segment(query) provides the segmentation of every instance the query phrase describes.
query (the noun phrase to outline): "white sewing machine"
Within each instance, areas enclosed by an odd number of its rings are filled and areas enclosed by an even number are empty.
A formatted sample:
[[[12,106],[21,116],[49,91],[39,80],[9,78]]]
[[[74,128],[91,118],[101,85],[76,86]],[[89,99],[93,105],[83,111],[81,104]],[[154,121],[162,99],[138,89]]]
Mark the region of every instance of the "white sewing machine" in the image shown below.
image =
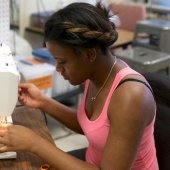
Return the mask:
[[[17,70],[16,64],[14,60],[10,49],[7,45],[0,43],[0,124],[3,125],[12,123],[12,120],[11,116],[18,100],[18,86],[20,78],[19,72]],[[16,158],[16,152],[6,152],[0,154],[0,159],[7,159]]]

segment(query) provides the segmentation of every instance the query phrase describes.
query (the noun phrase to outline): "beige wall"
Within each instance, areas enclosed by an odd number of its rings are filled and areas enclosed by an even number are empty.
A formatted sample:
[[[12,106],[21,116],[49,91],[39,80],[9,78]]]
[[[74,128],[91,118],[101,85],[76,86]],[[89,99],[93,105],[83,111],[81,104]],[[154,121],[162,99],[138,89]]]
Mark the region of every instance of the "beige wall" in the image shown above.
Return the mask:
[[[112,3],[112,2],[116,3],[125,2],[133,2],[135,0],[106,0],[109,2],[107,3]]]
[[[110,3],[113,3],[111,2],[117,3],[124,2],[128,3],[131,2],[135,2],[144,3],[146,1],[144,0],[107,0],[109,4]]]
[[[30,15],[35,12],[45,11],[44,10],[45,7],[45,10],[57,10],[70,3],[78,1],[81,2],[86,2],[94,4],[96,0],[64,0],[42,0],[41,3],[42,1],[44,5],[41,4],[40,1],[36,0],[15,0],[18,2],[20,11],[19,20],[20,34],[23,35],[24,33],[24,29],[29,25]]]
[[[98,0],[42,0],[41,3],[42,1],[44,5],[41,4],[40,1],[36,0],[15,0],[18,1],[20,11],[19,20],[20,34],[23,35],[25,27],[29,26],[30,15],[35,12],[38,12],[46,10],[56,10],[61,8],[66,5],[73,2],[86,2],[94,4]],[[105,5],[106,3],[106,6],[111,3],[114,2],[118,3],[121,2],[131,2],[134,0],[102,0]]]
[[[54,10],[61,7],[62,3],[62,0],[52,0],[44,1],[46,0],[42,1],[44,2],[44,7],[43,6],[42,4],[41,6],[39,2],[38,4],[38,0],[18,0],[20,1],[19,5],[20,5],[19,7],[20,11],[19,20],[20,34],[23,35],[24,33],[24,29],[29,25],[30,15],[35,12],[43,11],[45,9],[42,9],[45,8],[47,10]]]

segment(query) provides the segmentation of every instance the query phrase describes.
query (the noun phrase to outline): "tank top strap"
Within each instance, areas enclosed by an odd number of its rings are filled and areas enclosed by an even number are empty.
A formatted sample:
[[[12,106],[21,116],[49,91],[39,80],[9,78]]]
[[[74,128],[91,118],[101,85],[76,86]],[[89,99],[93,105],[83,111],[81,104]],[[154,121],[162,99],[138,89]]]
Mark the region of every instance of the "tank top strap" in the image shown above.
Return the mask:
[[[140,75],[141,74],[137,72],[129,67],[127,67],[121,70],[116,74],[115,79],[114,79],[110,90],[108,95],[106,99],[105,106],[103,107],[108,108],[108,106],[110,102],[110,100],[114,91],[122,79],[126,76],[132,74],[136,74]]]
[[[108,108],[108,106],[110,102],[110,100],[114,91],[122,79],[126,76],[130,74],[136,74],[140,75],[141,74],[137,72],[129,67],[127,67],[121,70],[116,74],[115,79],[114,79],[110,90],[108,95],[106,99],[106,101],[104,105],[104,108]],[[89,89],[90,80],[88,80],[90,79],[86,80],[84,84],[85,84],[83,99],[84,103],[85,101],[86,96],[87,98],[88,87]]]

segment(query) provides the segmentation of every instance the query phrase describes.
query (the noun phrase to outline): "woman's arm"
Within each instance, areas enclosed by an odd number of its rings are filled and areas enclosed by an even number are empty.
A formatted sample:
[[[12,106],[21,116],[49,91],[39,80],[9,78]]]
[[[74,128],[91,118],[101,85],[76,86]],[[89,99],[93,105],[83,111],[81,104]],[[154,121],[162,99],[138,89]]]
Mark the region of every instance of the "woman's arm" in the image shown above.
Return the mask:
[[[53,144],[47,140],[38,135],[30,129],[23,126],[17,125],[11,125],[7,126],[0,126],[0,142],[1,146],[0,149],[0,153],[6,152],[9,151],[20,151],[31,152],[35,154],[44,160],[44,161],[57,170],[97,170],[99,169],[95,166],[90,164],[84,161],[82,161],[62,151]]]
[[[103,153],[101,163],[101,170],[130,170],[133,163],[138,150],[139,144],[140,144],[145,127],[152,121],[155,111],[155,103],[151,93],[148,88],[141,84],[136,87],[136,82],[128,82],[121,85],[115,92],[112,97],[109,108],[108,113],[109,120],[111,125],[107,141],[106,146]]]
[[[41,138],[42,139],[38,141],[38,145],[34,145],[37,146],[31,151],[40,157],[57,170],[100,170],[97,166],[90,164],[66,153],[58,148],[57,148],[49,142]],[[45,147],[42,147],[43,146]]]
[[[77,119],[77,115],[76,110],[68,107],[60,103],[55,100],[48,97],[44,96],[42,103],[40,107],[41,110],[47,113],[54,118],[63,124],[70,129],[78,133],[84,134],[79,124]]]
[[[40,109],[56,119],[72,130],[77,132],[79,133],[83,133],[79,124],[77,120],[76,111],[44,95],[35,85],[28,83],[24,83],[19,85],[19,97],[18,97],[21,104],[22,104],[29,107],[36,108]]]

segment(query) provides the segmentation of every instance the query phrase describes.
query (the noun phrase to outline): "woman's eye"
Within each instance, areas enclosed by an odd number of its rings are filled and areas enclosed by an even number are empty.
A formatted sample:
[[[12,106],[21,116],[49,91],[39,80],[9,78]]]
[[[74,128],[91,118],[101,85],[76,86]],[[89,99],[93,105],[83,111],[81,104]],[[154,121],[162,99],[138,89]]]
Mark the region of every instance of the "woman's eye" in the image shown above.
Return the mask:
[[[63,61],[58,61],[57,63],[61,65],[65,64],[67,62]]]

